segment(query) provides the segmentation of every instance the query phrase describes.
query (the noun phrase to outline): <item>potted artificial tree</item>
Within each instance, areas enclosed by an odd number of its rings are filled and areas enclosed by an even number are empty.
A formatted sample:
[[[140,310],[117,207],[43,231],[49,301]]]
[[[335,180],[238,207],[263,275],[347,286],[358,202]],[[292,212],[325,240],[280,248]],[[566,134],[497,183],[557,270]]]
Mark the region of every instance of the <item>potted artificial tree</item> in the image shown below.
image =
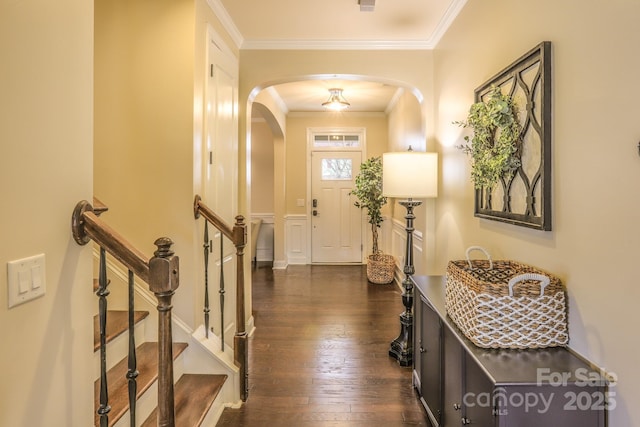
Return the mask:
[[[355,189],[350,193],[356,196],[358,200],[354,203],[356,207],[366,210],[368,217],[368,221],[371,225],[372,237],[372,254],[368,256],[367,269],[367,277],[370,282],[378,284],[385,284],[390,283],[394,280],[395,264],[394,259],[392,255],[383,254],[380,250],[378,244],[378,229],[383,221],[381,210],[383,206],[387,203],[387,198],[382,195],[382,161],[381,157],[373,157],[361,164],[359,173],[356,177],[355,184]]]

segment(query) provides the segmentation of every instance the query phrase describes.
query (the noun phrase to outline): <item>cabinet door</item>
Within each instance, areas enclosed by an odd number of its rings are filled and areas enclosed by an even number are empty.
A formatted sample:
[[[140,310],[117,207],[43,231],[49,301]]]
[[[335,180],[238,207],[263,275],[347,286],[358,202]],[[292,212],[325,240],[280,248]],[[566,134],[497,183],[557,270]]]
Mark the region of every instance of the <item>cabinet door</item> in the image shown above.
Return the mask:
[[[419,293],[418,298],[414,299],[414,305],[413,309],[414,315],[414,325],[413,332],[414,330],[413,345],[413,385],[417,390],[420,395],[422,395],[421,380],[422,363],[421,362],[421,349],[423,349],[424,331],[422,327],[422,303]]]
[[[446,427],[456,427],[461,425],[463,415],[461,410],[462,404],[462,384],[463,380],[462,376],[463,368],[463,348],[451,330],[447,327],[443,327],[443,347],[445,356],[443,359],[443,372],[444,376],[443,381],[444,388],[443,401],[443,410],[442,425]]]
[[[464,393],[462,398],[463,424],[487,427],[495,426],[496,420],[493,397],[494,393],[494,384],[470,355],[465,352],[464,359],[464,381],[463,389]]]
[[[433,310],[429,304],[421,299],[421,323],[420,328],[422,332],[422,344],[420,348],[421,380],[422,398],[426,407],[430,420],[434,427],[439,427],[441,422],[442,404],[442,358],[441,335],[442,328],[440,316]]]

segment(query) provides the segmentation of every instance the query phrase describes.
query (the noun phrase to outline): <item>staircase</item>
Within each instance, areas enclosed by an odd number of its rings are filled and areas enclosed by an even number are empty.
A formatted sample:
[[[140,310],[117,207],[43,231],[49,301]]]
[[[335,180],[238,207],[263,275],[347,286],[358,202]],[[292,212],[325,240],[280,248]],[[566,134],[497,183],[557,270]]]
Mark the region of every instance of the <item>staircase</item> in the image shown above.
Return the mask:
[[[84,200],[76,206],[72,220],[72,229],[76,243],[85,244],[92,240],[100,246],[93,247],[98,253],[98,279],[94,280],[93,288],[98,298],[99,313],[94,317],[95,393],[95,426],[138,427],[142,426],[187,427],[195,426],[214,427],[224,407],[238,404],[239,371],[228,352],[220,354],[212,350],[217,340],[206,337],[201,326],[194,331],[178,319],[171,318],[171,299],[179,285],[179,261],[170,249],[172,242],[167,237],[156,240],[157,250],[152,258],[146,258],[99,218],[95,210]],[[107,260],[107,253],[113,256],[113,260]]]
[[[175,417],[177,426],[192,427],[208,425],[203,423],[207,418],[207,414],[227,379],[227,375],[199,374],[183,374],[182,357],[189,344],[183,343],[173,343],[175,386],[174,390],[175,400]],[[107,316],[107,341],[110,347],[109,355],[117,361],[107,372],[110,411],[108,426],[129,426],[129,413],[126,342],[124,346],[121,341],[127,341],[126,332],[128,328],[128,313],[124,311],[110,310]],[[138,371],[137,384],[138,393],[137,420],[147,419],[140,425],[144,427],[157,426],[155,407],[150,404],[155,402],[157,392],[154,386],[158,376],[158,346],[156,342],[144,342],[137,346],[136,354]],[[144,337],[145,322],[149,322],[149,311],[136,311],[134,316],[136,324],[136,336]],[[95,381],[95,425],[100,426],[97,411],[100,405],[100,378]],[[94,319],[94,351],[99,351],[99,342],[98,315]],[[216,420],[212,420],[212,427]]]

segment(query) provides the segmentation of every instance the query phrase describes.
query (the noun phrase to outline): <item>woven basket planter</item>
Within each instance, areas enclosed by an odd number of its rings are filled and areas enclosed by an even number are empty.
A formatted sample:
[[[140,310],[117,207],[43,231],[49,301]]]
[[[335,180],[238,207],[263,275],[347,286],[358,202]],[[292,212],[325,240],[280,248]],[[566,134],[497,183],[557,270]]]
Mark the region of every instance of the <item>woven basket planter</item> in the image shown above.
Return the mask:
[[[386,284],[390,283],[394,280],[395,266],[395,260],[392,255],[382,254],[376,254],[368,256],[367,269],[367,278],[369,282],[376,284]]]
[[[492,260],[483,248],[471,247],[467,251],[467,260],[449,261],[446,272],[445,303],[447,313],[467,338],[481,348],[513,348],[518,349],[551,347],[567,345],[568,339],[565,291],[559,279],[548,273],[528,265],[508,260]],[[485,260],[469,260],[469,252],[475,249],[483,250],[489,259]]]

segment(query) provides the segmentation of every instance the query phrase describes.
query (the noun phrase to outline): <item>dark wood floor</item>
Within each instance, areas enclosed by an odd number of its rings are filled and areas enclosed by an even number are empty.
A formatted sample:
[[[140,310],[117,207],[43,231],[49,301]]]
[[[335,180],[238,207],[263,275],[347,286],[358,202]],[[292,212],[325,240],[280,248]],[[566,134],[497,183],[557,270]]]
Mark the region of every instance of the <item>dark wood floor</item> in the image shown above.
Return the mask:
[[[217,427],[237,426],[304,427],[345,426],[391,427],[400,426],[429,426],[411,385],[411,369],[401,367],[388,354],[389,344],[399,333],[399,315],[403,309],[397,285],[375,285],[367,283],[365,266],[291,266],[283,271],[260,266],[253,273],[253,307],[257,330],[250,340],[249,367],[250,399],[239,409],[226,409],[218,422]]]

